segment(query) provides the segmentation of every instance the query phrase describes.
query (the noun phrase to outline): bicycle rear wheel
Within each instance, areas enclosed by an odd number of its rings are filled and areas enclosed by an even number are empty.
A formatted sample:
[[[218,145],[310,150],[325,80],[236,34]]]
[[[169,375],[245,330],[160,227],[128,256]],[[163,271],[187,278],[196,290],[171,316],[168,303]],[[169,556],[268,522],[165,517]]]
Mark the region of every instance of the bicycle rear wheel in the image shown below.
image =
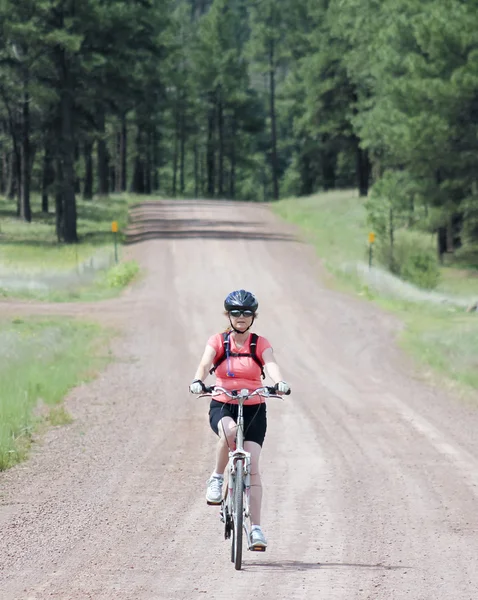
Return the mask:
[[[232,547],[231,558],[234,563],[236,570],[240,570],[242,566],[243,529],[243,493],[244,489],[243,482],[243,460],[241,459],[236,462],[236,471],[234,493],[233,504],[234,502],[233,526]]]

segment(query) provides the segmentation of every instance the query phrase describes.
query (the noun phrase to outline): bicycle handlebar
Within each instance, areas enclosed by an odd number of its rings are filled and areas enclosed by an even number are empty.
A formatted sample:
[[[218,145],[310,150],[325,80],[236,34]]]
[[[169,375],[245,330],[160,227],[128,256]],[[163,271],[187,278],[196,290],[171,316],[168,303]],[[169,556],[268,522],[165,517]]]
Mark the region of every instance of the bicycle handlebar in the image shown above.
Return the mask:
[[[204,392],[198,396],[200,397],[209,396],[215,391],[223,393],[232,399],[247,399],[255,395],[262,395],[266,397],[278,398],[281,399],[281,396],[277,394],[277,389],[273,386],[264,386],[251,391],[247,389],[235,390],[227,390],[219,386],[210,386],[208,387],[204,386]],[[290,395],[290,390],[289,390],[286,395]]]

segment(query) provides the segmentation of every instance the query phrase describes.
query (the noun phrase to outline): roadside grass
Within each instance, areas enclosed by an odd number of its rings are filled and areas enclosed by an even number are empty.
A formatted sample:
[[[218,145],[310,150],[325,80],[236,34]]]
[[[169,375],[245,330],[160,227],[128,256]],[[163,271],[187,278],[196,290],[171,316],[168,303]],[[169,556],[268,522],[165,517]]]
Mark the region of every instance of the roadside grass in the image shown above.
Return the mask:
[[[70,389],[93,378],[112,358],[106,345],[111,333],[94,324],[57,318],[51,319],[31,318],[27,319],[0,320],[0,472],[25,459],[32,444],[47,426],[56,426],[70,423],[72,419],[61,402]]]
[[[104,300],[116,297],[125,287],[140,277],[140,268],[137,261],[129,260],[114,265],[108,269],[98,271],[92,280],[81,284],[76,283],[69,287],[42,289],[22,289],[12,290],[0,289],[0,298],[14,298],[22,300],[30,300],[50,302],[91,302]]]
[[[446,318],[441,314],[434,311],[428,312],[422,310],[419,314],[415,311],[405,316],[406,329],[400,341],[401,346],[416,359],[449,378],[461,384],[478,389],[478,318],[474,315],[463,313],[453,314]]]
[[[92,201],[77,200],[78,219],[77,228],[80,243],[75,245],[58,244],[55,231],[55,213],[41,213],[41,198],[34,194],[32,198],[32,223],[26,223],[16,219],[16,203],[0,196],[0,264],[11,265],[16,269],[31,271],[42,271],[47,268],[61,270],[74,268],[80,263],[90,258],[101,248],[109,248],[113,251],[113,239],[111,231],[111,221],[118,221],[120,232],[125,229],[129,204],[133,201],[133,197],[126,194],[102,198],[96,198]]]
[[[342,273],[341,266],[350,261],[367,260],[367,234],[366,215],[361,201],[355,192],[344,191],[313,195],[308,197],[285,199],[271,205],[274,211],[283,218],[299,226],[305,234],[306,239],[314,245],[325,266],[336,274]]]
[[[462,262],[458,256],[452,263],[448,257],[445,260],[445,265],[441,270],[442,278],[437,288],[438,291],[466,296],[478,296],[478,252],[474,257],[470,256],[470,262]]]
[[[329,284],[343,291],[357,293],[399,316],[406,325],[400,340],[400,345],[417,360],[450,379],[473,388],[478,388],[478,316],[474,313],[464,313],[460,309],[382,297],[365,283],[354,273],[349,273],[343,269],[344,264],[368,260],[368,229],[363,201],[353,191],[336,191],[303,198],[285,199],[271,205],[273,211],[286,220],[299,226],[303,233],[305,240],[313,244],[324,265],[335,276]],[[437,291],[459,296],[478,296],[478,261],[476,255],[470,254],[464,260],[458,252],[456,263],[448,256],[445,265],[441,270],[442,279]]]
[[[55,231],[55,217],[53,213],[45,214],[41,212],[41,201],[38,195],[32,195],[32,223],[27,223],[17,220],[15,203],[0,197],[0,274],[13,281],[17,278],[20,285],[0,287],[0,295],[51,301],[98,300],[114,296],[138,274],[139,268],[136,263],[122,263],[122,244],[124,240],[124,230],[128,221],[128,209],[133,203],[143,199],[131,194],[121,194],[103,198],[96,198],[92,201],[77,200],[79,244],[70,245],[58,243]],[[114,238],[111,230],[112,221],[118,221],[118,253],[119,265],[115,264]],[[121,276],[122,285],[110,285],[112,281],[118,282],[118,277],[111,276],[110,271],[128,273],[128,277]],[[43,279],[48,280],[48,284],[42,285]]]

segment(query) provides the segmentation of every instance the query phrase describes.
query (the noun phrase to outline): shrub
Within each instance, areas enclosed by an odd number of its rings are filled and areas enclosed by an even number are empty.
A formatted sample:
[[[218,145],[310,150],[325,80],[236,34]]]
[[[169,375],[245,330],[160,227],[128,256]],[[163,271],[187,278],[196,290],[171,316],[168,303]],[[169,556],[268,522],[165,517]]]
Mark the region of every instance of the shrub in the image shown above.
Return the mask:
[[[419,249],[415,249],[410,252],[401,266],[401,270],[400,274],[403,279],[412,283],[422,288],[428,289],[432,289],[436,288],[440,280],[440,273],[436,257],[429,252],[424,252]]]
[[[421,288],[430,289],[436,288],[440,280],[440,270],[434,246],[424,234],[408,231],[401,231],[396,234],[393,250],[389,244],[379,245],[377,249],[377,259],[392,272],[401,278]]]
[[[129,261],[125,262],[122,262],[116,265],[107,272],[107,282],[109,287],[116,288],[124,287],[132,281],[139,271],[139,267],[137,261]]]

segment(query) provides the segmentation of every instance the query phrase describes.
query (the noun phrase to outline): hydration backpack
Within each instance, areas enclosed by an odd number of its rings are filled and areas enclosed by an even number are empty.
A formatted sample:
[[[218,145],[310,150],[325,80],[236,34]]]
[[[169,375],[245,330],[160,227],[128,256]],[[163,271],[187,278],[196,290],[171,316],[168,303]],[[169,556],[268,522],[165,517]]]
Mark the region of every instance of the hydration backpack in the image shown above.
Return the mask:
[[[212,374],[216,371],[217,367],[229,357],[251,357],[261,369],[261,375],[264,380],[265,376],[262,360],[257,355],[257,347],[258,335],[254,333],[251,334],[250,349],[250,353],[238,353],[230,351],[230,332],[222,332],[223,352],[217,359],[208,373]]]

